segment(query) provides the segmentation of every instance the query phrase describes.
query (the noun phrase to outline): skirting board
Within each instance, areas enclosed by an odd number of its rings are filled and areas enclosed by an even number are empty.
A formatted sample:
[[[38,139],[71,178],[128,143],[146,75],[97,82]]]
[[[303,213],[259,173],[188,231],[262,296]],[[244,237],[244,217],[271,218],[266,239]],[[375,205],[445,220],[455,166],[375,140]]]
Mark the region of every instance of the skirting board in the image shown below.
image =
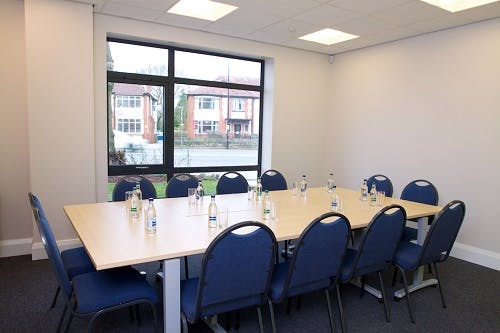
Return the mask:
[[[500,271],[500,254],[495,252],[464,244],[456,242],[455,243],[450,254],[450,256],[473,263]]]
[[[22,238],[24,239],[2,240],[0,242],[0,257],[7,257],[30,254],[32,251],[32,238]]]
[[[32,244],[31,248],[32,260],[34,260],[47,259],[48,257],[42,243],[41,242],[37,242]],[[69,239],[65,240],[61,240],[57,241],[57,245],[58,245],[60,251],[81,246],[82,246],[81,241],[78,239]]]

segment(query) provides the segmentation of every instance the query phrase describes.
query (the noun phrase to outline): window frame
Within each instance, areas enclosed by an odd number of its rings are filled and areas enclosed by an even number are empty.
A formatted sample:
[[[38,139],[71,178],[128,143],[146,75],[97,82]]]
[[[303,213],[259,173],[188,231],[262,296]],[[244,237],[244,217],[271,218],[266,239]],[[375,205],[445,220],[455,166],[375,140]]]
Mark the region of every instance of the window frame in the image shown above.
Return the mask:
[[[114,42],[161,48],[168,50],[168,76],[111,71],[107,69],[107,88],[112,83],[137,84],[163,86],[164,113],[163,118],[163,164],[121,165],[110,165],[108,156],[108,176],[160,174],[166,174],[168,179],[179,173],[199,173],[222,172],[230,170],[237,171],[257,171],[257,175],[260,176],[262,163],[262,143],[264,104],[265,61],[260,59],[188,48],[138,41],[129,40],[120,38],[108,37],[105,42]],[[247,90],[259,92],[259,131],[257,157],[257,164],[190,167],[174,167],[174,112],[175,108],[174,101],[174,88],[176,84],[197,85],[228,89]],[[175,77],[175,51],[179,51],[218,56],[260,63],[260,85],[255,85],[194,79],[190,78]],[[110,127],[108,123],[107,129],[108,133],[107,149],[109,153],[109,134]],[[110,99],[108,95],[106,112],[110,111]],[[216,103],[215,98],[211,103]],[[109,114],[107,119],[109,123]]]

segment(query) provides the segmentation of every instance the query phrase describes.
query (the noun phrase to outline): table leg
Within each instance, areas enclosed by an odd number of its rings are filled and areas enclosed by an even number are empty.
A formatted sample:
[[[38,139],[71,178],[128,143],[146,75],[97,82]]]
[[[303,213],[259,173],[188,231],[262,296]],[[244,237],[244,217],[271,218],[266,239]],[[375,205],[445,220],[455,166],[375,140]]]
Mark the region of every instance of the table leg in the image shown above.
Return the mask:
[[[180,324],[181,324],[180,317],[180,258],[173,258],[175,259],[163,260],[163,290],[164,324],[164,333],[180,333],[181,329]]]
[[[413,279],[413,283],[407,287],[409,292],[410,293],[420,289],[437,284],[437,279],[429,279],[425,280],[423,279],[425,267],[421,265],[414,274]],[[424,218],[419,218],[418,223],[417,244],[421,245],[424,243],[427,232],[428,225],[427,218],[423,217]],[[400,299],[405,296],[405,292],[404,288],[398,290],[394,292],[394,297]]]

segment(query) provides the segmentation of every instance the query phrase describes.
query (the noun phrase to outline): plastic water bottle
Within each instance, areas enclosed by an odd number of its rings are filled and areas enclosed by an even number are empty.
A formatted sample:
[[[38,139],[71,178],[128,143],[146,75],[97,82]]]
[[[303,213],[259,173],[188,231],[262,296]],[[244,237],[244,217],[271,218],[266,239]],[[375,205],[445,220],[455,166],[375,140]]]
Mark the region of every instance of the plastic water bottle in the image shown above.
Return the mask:
[[[269,220],[271,211],[271,202],[269,194],[270,193],[266,190],[264,193],[264,197],[263,214],[263,219],[265,220]]]
[[[132,195],[130,206],[130,218],[135,219],[136,219],[139,217],[138,206],[138,200],[137,193],[135,190]]]
[[[361,188],[361,195],[360,197],[361,201],[367,201],[368,197],[368,188],[367,181],[368,180],[364,179]]]
[[[136,182],[135,191],[137,195],[138,202],[137,207],[137,211],[139,215],[142,213],[142,192],[140,188],[140,181],[138,181]]]
[[[375,182],[373,182],[370,191],[370,206],[376,206],[377,204],[377,191]]]
[[[204,194],[204,190],[201,179],[200,181],[199,179],[198,184],[198,185],[196,189],[196,203],[201,203],[203,199]]]
[[[211,228],[217,228],[217,206],[215,202],[215,196],[213,193],[211,196],[211,201],[208,208],[208,227]]]
[[[329,175],[327,181],[327,189],[329,193],[333,192],[336,186],[335,185],[334,179],[333,177],[333,173],[329,173]]]
[[[340,202],[340,198],[338,194],[333,194],[331,198],[331,211],[339,211]]]
[[[301,196],[305,197],[307,193],[307,184],[306,175],[302,175],[302,177],[300,181],[300,188]]]
[[[145,227],[147,234],[155,234],[156,232],[157,221],[156,216],[156,211],[154,205],[154,200],[153,198],[149,198],[149,204],[147,210]]]
[[[262,199],[262,188],[261,179],[259,176],[257,179],[256,189],[255,187],[256,195],[256,199],[257,201],[261,201]]]

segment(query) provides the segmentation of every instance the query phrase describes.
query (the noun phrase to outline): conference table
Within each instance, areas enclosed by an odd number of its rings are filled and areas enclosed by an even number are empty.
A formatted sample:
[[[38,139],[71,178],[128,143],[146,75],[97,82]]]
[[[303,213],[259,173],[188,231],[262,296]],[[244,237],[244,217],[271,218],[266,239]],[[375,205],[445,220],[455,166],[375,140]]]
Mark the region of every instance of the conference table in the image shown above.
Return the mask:
[[[163,261],[163,294],[164,332],[180,332],[180,257],[204,253],[210,243],[222,229],[208,228],[208,206],[211,198],[205,197],[200,204],[191,205],[187,197],[158,199],[154,201],[157,214],[157,233],[150,235],[146,233],[142,217],[138,219],[129,219],[124,202],[112,202],[68,205],[64,206],[64,210],[97,270],[156,261]],[[277,208],[277,218],[264,220],[262,201],[250,199],[248,193],[220,195],[215,196],[217,205],[228,210],[228,225],[250,220],[263,222],[271,228],[278,242],[297,238],[309,223],[318,216],[331,210],[331,195],[324,187],[308,188],[306,197],[291,190],[275,191],[270,192],[271,199]],[[341,202],[341,212],[349,219],[352,229],[365,227],[382,207],[391,204],[399,204],[405,208],[408,218],[419,218],[418,243],[423,243],[427,226],[426,217],[434,215],[440,211],[441,207],[386,197],[381,205],[373,207],[368,201],[361,201],[359,190],[336,188],[334,193],[339,195]],[[423,268],[419,268],[410,289],[414,290],[437,282],[423,280]],[[366,290],[381,298],[376,289]],[[404,296],[404,290],[402,295],[395,293],[397,297]],[[146,207],[147,200],[142,205]]]

